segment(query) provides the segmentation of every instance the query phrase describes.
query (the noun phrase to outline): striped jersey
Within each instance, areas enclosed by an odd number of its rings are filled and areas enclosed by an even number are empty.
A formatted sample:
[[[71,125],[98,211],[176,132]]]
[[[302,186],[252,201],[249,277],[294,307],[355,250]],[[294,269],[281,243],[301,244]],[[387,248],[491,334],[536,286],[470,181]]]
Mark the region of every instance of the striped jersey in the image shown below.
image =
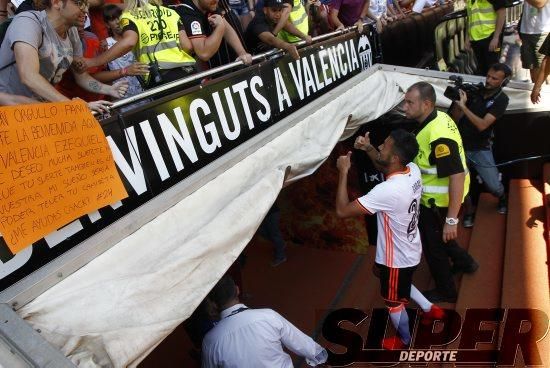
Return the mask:
[[[420,261],[422,248],[418,226],[420,199],[422,190],[421,174],[417,164],[409,163],[405,171],[393,173],[387,176],[385,181],[377,185],[367,194],[357,199],[358,202],[368,214],[376,214],[378,229],[376,255],[375,262],[391,268],[400,268],[416,266]]]

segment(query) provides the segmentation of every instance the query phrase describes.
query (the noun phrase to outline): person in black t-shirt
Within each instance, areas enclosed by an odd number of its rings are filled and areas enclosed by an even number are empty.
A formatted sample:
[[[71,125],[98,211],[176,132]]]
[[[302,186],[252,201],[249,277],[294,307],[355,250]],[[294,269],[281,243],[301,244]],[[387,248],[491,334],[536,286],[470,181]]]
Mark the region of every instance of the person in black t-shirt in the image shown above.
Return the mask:
[[[502,214],[507,214],[507,205],[504,187],[499,178],[499,173],[495,163],[491,148],[494,124],[505,112],[509,102],[508,96],[503,92],[502,87],[506,85],[511,75],[511,70],[506,64],[496,63],[490,67],[486,77],[485,88],[477,94],[466,95],[464,91],[460,89],[460,100],[457,100],[451,108],[453,118],[457,122],[462,138],[470,171],[475,170],[484,183],[487,190],[499,199],[498,212]],[[465,200],[465,213],[463,221],[463,227],[473,227],[474,206],[477,202],[479,194],[475,189],[475,183],[472,179],[470,194]]]
[[[217,55],[223,40],[228,43],[238,56],[237,59],[242,61],[248,65],[252,63],[251,55],[245,50],[241,42],[237,33],[225,18],[226,14],[218,9],[219,0],[183,0],[180,4],[172,6],[178,13],[182,19],[185,26],[185,30],[187,35],[191,41],[195,53],[200,60],[209,62],[216,53]],[[217,66],[228,60],[221,62],[215,62],[211,67]]]
[[[265,0],[263,9],[257,13],[249,25],[245,33],[245,43],[248,49],[254,54],[267,51],[275,47],[287,51],[294,59],[299,60],[299,55],[295,46],[280,39],[272,33],[280,18],[285,5],[286,0]]]

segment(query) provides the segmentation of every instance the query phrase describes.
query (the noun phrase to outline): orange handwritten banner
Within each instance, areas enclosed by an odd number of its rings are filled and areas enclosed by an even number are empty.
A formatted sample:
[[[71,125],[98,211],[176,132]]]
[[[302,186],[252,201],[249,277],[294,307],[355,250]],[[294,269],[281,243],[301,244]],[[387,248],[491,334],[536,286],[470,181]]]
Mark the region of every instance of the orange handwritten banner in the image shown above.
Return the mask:
[[[79,217],[120,200],[128,196],[116,169],[108,143],[100,126],[83,101],[35,104],[0,108],[0,231],[9,247],[14,254],[53,231],[62,227]]]

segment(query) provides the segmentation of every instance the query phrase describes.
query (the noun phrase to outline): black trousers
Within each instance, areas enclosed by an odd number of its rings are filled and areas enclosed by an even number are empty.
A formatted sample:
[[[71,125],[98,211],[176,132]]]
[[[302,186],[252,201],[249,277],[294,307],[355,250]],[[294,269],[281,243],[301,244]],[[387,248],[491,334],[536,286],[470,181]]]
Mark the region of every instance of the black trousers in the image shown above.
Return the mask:
[[[500,51],[494,52],[490,52],[488,49],[493,36],[493,35],[486,38],[476,41],[471,41],[471,46],[476,58],[478,66],[476,74],[482,76],[486,76],[490,66],[493,64],[498,62],[500,57]]]
[[[460,247],[456,241],[443,242],[442,234],[447,212],[447,208],[429,208],[421,205],[420,210],[419,226],[422,242],[424,254],[430,269],[431,274],[435,281],[437,290],[442,294],[452,296],[456,296],[456,288],[451,270],[451,266],[450,259],[453,265],[461,268],[470,266],[473,260],[466,250]]]

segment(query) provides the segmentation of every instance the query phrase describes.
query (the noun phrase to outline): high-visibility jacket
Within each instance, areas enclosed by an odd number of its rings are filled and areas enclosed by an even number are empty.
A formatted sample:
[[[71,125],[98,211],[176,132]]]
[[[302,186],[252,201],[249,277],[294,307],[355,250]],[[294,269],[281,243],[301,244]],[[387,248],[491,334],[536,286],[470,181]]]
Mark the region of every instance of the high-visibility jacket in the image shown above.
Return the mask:
[[[470,40],[476,41],[488,38],[492,34],[495,32],[496,26],[497,13],[495,11],[493,5],[486,0],[467,0],[468,31],[469,31]]]
[[[158,63],[159,69],[164,70],[193,65],[196,63],[195,59],[180,48],[178,24],[180,17],[174,10],[161,6],[151,6],[146,9],[139,8],[135,10],[122,12],[120,24],[123,29],[130,20],[135,24],[138,30],[138,42],[133,50],[137,60],[148,64],[155,61]],[[159,10],[161,12],[160,17],[156,14]]]
[[[438,111],[436,118],[430,122],[417,134],[416,138],[419,145],[419,152],[414,160],[421,172],[423,190],[421,198],[421,204],[427,207],[431,207],[430,199],[433,199],[436,206],[441,207],[448,207],[449,203],[449,177],[438,178],[436,165],[429,162],[429,158],[432,151],[432,143],[441,138],[446,138],[455,141],[458,145],[460,156],[466,176],[464,184],[464,195],[462,201],[467,194],[469,189],[470,179],[466,164],[466,159],[461,137],[458,129],[455,123],[450,116],[443,112]],[[438,144],[435,148],[435,156],[449,154],[449,147],[444,144]]]
[[[307,35],[309,31],[308,18],[305,8],[301,1],[302,0],[294,0],[293,6],[290,14],[289,18],[296,28],[305,35]],[[283,29],[279,32],[277,36],[284,41],[289,43],[296,42],[302,40],[300,38],[290,33]]]

